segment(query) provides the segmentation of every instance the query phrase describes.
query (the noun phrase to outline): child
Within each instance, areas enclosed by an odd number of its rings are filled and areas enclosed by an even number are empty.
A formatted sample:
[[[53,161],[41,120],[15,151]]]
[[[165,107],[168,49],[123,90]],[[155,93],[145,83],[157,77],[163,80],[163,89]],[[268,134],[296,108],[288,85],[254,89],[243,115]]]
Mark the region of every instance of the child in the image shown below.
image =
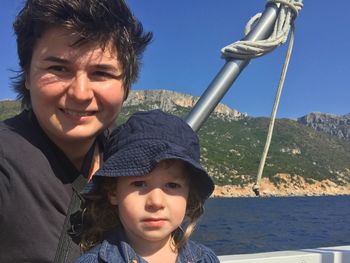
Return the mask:
[[[86,187],[85,198],[89,201],[85,213],[85,223],[89,226],[84,229],[81,244],[82,249],[87,252],[78,259],[75,263],[88,262],[133,262],[160,262],[164,263],[193,262],[219,262],[213,251],[204,246],[189,240],[190,235],[203,210],[204,201],[210,196],[214,188],[213,181],[200,164],[199,144],[197,135],[181,118],[157,110],[146,112],[139,112],[130,117],[128,121],[113,132],[104,157],[105,162],[100,170],[94,176],[92,182]]]

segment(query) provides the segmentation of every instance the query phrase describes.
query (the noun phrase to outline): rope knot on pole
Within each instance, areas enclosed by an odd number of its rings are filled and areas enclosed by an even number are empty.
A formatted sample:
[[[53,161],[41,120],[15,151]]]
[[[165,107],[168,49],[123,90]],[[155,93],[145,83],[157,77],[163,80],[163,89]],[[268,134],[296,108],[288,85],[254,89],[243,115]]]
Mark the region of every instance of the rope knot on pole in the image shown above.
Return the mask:
[[[279,8],[278,16],[275,23],[274,28],[269,37],[263,40],[245,40],[246,37],[242,40],[233,43],[228,45],[221,49],[221,53],[224,58],[229,59],[241,59],[243,60],[250,59],[262,56],[272,51],[279,46],[285,43],[288,37],[290,30],[293,25],[295,17],[298,15],[300,10],[302,9],[303,5],[301,0],[268,0],[266,5],[275,5]],[[248,36],[252,29],[260,18],[262,13],[258,13],[249,20],[245,28],[245,36]]]

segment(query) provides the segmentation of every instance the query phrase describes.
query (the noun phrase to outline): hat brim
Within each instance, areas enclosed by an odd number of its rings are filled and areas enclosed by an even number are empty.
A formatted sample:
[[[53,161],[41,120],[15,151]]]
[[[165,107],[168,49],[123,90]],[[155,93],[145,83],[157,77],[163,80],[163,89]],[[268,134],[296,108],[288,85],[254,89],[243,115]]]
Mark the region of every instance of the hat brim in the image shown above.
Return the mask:
[[[201,199],[204,200],[210,196],[214,189],[214,184],[211,178],[203,167],[190,156],[187,149],[175,144],[158,140],[148,140],[145,144],[144,140],[142,143],[135,142],[130,144],[126,147],[118,150],[104,163],[101,169],[96,172],[91,183],[88,184],[83,193],[87,197],[95,192],[98,181],[98,177],[111,177],[134,176],[141,176],[149,174],[156,166],[160,161],[172,159],[181,160],[188,164],[191,168],[190,176],[192,181],[194,181]]]

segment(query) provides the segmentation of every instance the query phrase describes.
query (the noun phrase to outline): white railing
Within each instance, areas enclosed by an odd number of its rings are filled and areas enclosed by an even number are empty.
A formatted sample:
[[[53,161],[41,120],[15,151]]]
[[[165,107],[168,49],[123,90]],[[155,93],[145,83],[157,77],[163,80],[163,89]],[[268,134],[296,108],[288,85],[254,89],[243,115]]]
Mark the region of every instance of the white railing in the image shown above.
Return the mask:
[[[251,254],[229,255],[219,256],[220,262],[225,263],[350,263],[350,246],[340,246],[336,247],[331,247],[312,249],[304,249],[292,251],[284,251],[261,253]]]

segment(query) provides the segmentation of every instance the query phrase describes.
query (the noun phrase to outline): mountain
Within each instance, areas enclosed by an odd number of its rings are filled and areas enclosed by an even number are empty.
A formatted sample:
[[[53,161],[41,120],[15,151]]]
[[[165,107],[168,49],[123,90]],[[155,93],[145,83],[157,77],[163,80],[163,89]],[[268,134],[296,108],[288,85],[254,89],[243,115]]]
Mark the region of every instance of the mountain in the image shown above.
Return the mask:
[[[0,101],[0,121],[6,119],[19,113],[21,108],[21,106],[19,102],[18,101],[8,100],[4,100]]]
[[[288,119],[280,119],[276,120],[274,132],[261,183],[261,191],[263,195],[313,195],[336,194],[350,194],[350,142],[324,130],[315,130],[312,125],[312,119],[308,119],[309,125],[301,120],[304,116],[296,121]],[[258,167],[265,142],[270,118],[254,118],[224,105],[220,104],[211,115],[198,133],[200,138],[202,156],[201,161],[215,181],[216,187],[215,196],[254,196],[251,187],[255,181]],[[159,108],[184,118],[199,98],[166,90],[148,90],[146,91],[132,91],[118,119],[118,123],[122,123],[135,111]],[[343,126],[343,121],[332,125],[333,129]],[[5,114],[2,107],[0,101],[0,117]]]
[[[350,113],[342,116],[332,115],[334,114],[329,114],[314,112],[299,118],[298,117],[298,122],[313,128],[313,129],[338,137],[338,138],[350,141]]]
[[[331,134],[315,130],[300,121],[285,119],[278,119],[275,125],[274,133],[261,184],[261,188],[266,195],[310,195],[333,194],[350,194],[350,143]],[[254,195],[250,189],[255,180],[256,174],[265,142],[270,118],[253,118],[244,113],[231,109],[224,105],[220,105],[199,131],[202,155],[202,161],[217,185],[222,187],[217,187],[216,196]],[[124,104],[124,109],[119,119],[122,123],[131,113],[137,110],[146,110],[158,108],[185,117],[198,98],[170,91],[155,90],[153,91],[135,91]]]
[[[178,107],[187,108],[191,108],[195,105],[199,98],[194,96],[189,95],[167,90],[138,90],[136,91],[131,91],[127,100],[125,101],[124,106],[136,106],[140,104],[145,104],[149,105],[149,108],[152,109],[160,108],[166,111],[171,113],[175,113]],[[214,110],[213,114],[216,116],[229,121],[242,119],[247,117],[247,113],[242,113],[223,104],[220,102]]]

